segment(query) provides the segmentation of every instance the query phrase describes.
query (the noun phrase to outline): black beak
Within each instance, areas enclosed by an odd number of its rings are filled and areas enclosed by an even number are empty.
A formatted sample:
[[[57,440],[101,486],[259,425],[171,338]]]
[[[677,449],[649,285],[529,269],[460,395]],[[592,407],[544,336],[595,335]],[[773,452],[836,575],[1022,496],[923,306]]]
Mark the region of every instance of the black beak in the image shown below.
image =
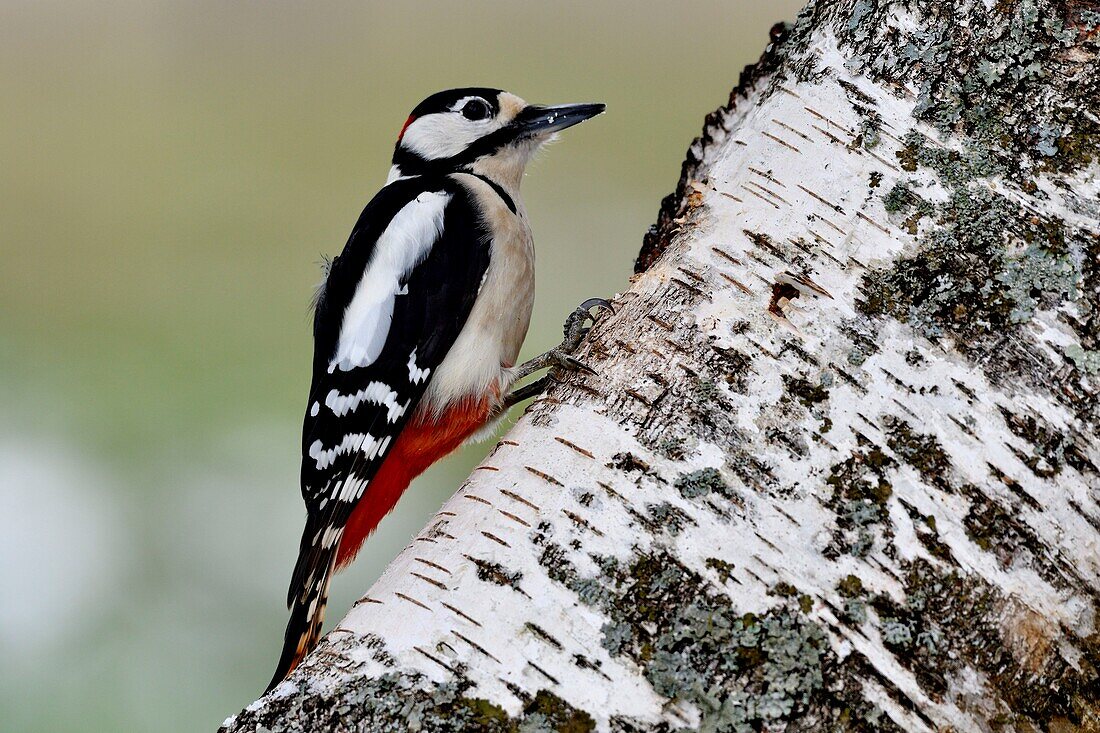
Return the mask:
[[[518,114],[512,124],[517,130],[519,136],[530,136],[543,135],[562,130],[580,123],[603,112],[606,106],[600,102],[551,106],[530,105]]]

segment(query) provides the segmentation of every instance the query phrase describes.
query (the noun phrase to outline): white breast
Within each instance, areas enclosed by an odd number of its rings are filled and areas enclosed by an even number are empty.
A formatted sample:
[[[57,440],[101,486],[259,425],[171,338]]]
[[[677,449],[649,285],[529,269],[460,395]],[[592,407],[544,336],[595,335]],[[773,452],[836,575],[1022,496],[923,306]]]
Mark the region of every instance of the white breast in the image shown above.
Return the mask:
[[[455,343],[432,377],[422,405],[437,414],[449,405],[471,397],[478,399],[493,392],[502,395],[511,384],[511,373],[529,326],[534,297],[534,254],[533,239],[522,202],[512,193],[518,211],[514,215],[496,192],[482,180],[467,174],[454,174],[453,177],[473,193],[493,234],[490,262],[475,304]]]

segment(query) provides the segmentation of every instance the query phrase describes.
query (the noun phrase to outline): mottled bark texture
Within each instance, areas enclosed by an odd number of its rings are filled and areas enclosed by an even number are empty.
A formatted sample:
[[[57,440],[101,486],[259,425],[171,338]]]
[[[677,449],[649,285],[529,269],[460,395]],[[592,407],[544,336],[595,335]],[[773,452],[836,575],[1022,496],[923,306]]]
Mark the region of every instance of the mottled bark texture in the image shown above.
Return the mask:
[[[631,289],[616,299],[618,313],[595,328],[580,354],[599,375],[573,375],[538,402],[291,679],[226,723],[227,730],[628,731],[1100,731],[1100,469],[1100,249],[1097,171],[1100,166],[1100,13],[1094,4],[1070,0],[846,1],[810,3],[794,24],[775,28],[769,49],[692,146],[680,183],[645,242]]]

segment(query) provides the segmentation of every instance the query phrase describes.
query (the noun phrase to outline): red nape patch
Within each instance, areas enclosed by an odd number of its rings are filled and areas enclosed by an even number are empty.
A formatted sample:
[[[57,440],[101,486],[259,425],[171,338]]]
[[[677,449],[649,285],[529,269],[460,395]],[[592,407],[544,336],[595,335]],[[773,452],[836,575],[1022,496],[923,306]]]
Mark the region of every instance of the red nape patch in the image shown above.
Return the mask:
[[[450,408],[437,419],[414,416],[391,446],[389,453],[349,518],[337,552],[336,567],[341,568],[353,560],[364,541],[395,505],[411,481],[436,461],[453,451],[488,421],[491,411],[491,397],[486,397],[480,400],[468,400]],[[497,395],[493,394],[492,402],[496,403]]]
[[[414,122],[416,118],[414,115],[410,115],[405,122],[400,131],[397,140],[398,143],[400,143],[408,127]]]

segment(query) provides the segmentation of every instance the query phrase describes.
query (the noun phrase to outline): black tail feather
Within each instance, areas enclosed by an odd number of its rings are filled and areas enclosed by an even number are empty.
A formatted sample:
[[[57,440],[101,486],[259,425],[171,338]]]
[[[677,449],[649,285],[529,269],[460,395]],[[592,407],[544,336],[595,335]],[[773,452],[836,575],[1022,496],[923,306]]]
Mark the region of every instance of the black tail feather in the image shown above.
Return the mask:
[[[283,648],[276,670],[265,691],[268,692],[280,683],[317,644],[320,639],[327,602],[328,588],[335,563],[339,541],[339,536],[327,548],[319,541],[314,544],[307,524],[307,535],[303,537],[303,547],[298,559],[289,591],[288,604],[291,614],[286,629]]]

